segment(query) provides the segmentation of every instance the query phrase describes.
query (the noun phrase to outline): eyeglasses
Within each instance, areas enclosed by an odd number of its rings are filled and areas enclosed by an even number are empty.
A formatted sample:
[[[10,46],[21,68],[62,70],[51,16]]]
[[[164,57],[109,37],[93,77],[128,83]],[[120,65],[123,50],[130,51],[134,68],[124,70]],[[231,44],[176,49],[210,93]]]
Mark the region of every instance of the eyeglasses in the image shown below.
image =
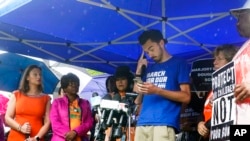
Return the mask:
[[[224,58],[216,57],[215,56],[214,61],[218,61],[227,60]]]

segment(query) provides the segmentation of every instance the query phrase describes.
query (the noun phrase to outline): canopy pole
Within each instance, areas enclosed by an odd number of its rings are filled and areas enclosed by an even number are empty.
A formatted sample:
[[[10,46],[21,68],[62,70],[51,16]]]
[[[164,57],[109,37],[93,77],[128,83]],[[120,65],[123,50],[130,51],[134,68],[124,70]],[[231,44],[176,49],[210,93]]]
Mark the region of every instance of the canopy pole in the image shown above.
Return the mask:
[[[187,60],[188,62],[192,62],[196,60],[202,58],[200,57],[204,57],[212,54],[208,53],[205,53],[207,54],[203,54],[192,58]]]
[[[165,0],[162,0],[162,28],[163,38],[166,39],[166,25],[167,21],[166,16],[166,11],[165,7],[166,9],[165,4]],[[164,19],[165,17],[165,21]]]
[[[119,7],[117,7],[113,6],[110,2],[109,4],[106,0],[100,0],[108,6],[114,9],[115,9],[116,13],[117,12],[125,18],[129,20],[131,22],[137,26],[141,28],[144,28],[144,31],[145,29],[143,25],[140,24],[140,23],[133,19],[125,13],[122,11],[121,11]]]
[[[225,12],[221,13],[215,13],[211,14],[211,13],[199,15],[187,16],[177,17],[173,17],[168,19],[169,21],[172,20],[182,20],[197,18],[208,17],[212,17],[212,16],[214,17],[226,14],[227,13]],[[157,20],[162,20],[162,17],[151,15],[143,13],[133,11],[125,9],[122,9],[121,7],[120,11],[122,11],[126,13],[135,15],[147,18],[149,18]],[[115,10],[115,8],[114,7],[110,7],[101,3],[95,2],[88,0],[77,0],[77,1],[91,5],[97,6],[98,7],[105,8],[113,10]],[[227,12],[228,16],[229,14],[229,12]]]
[[[50,55],[63,61],[64,61],[66,60],[62,57],[52,53],[41,48],[32,44],[25,41],[22,41],[22,43],[27,45],[33,48],[45,53]]]
[[[76,56],[71,58],[70,60],[72,61],[73,60],[88,54],[89,53],[93,52],[102,48],[108,45],[113,43],[114,42],[120,41],[121,40],[127,37],[143,30],[143,28],[138,28],[140,29],[137,29],[127,34],[120,37],[118,37],[118,38],[103,45],[97,47],[91,50]],[[144,27],[147,28],[159,23],[159,21],[155,21],[155,22],[149,24]]]
[[[211,51],[204,46],[205,45],[201,46],[201,43],[200,43],[185,33],[183,33],[183,37],[184,36],[187,38],[197,46],[199,46],[208,52],[211,53]],[[171,26],[170,27],[174,29],[180,33],[182,33],[182,31],[175,26],[170,23],[167,24]]]
[[[227,14],[223,15],[220,16],[215,18],[203,23],[193,27],[189,29],[175,35],[170,37],[170,39],[172,39],[180,36],[184,34],[185,33],[187,33],[202,27],[207,25],[211,23],[219,20],[229,15]]]

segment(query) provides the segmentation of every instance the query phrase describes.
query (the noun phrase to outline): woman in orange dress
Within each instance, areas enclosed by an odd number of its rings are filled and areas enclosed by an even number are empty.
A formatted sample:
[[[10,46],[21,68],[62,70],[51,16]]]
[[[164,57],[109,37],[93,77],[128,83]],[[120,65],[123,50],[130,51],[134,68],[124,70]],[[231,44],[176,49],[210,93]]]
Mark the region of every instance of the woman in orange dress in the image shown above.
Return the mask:
[[[32,66],[27,67],[23,74],[22,78],[20,82],[19,90],[14,91],[9,101],[5,117],[6,123],[11,129],[8,137],[8,141],[43,141],[43,137],[46,133],[50,127],[49,112],[51,103],[50,102],[50,97],[47,95],[42,93],[42,80],[41,67],[34,65],[30,65]]]

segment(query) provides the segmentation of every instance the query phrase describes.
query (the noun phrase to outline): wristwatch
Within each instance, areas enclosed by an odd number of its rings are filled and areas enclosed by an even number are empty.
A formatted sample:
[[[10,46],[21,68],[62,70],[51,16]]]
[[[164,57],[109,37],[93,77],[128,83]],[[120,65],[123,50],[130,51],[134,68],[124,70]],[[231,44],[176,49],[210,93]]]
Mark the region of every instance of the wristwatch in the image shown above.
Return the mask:
[[[40,137],[39,136],[35,136],[36,141],[40,141]]]

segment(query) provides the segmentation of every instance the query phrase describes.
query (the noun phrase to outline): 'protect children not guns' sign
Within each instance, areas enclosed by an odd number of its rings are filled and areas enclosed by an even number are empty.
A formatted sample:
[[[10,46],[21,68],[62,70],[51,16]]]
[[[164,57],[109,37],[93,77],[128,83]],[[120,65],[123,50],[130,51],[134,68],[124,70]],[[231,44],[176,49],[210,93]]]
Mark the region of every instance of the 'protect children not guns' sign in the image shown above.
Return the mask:
[[[225,140],[229,140],[230,134],[230,125],[232,125],[233,124],[236,117],[236,105],[234,96],[235,78],[234,66],[234,62],[231,62],[225,66],[217,71],[213,73],[212,79],[213,99],[212,114],[211,125],[210,138],[212,141]]]
[[[240,49],[235,56],[232,61],[220,69],[214,72],[212,76],[213,101],[212,116],[211,122],[210,141],[220,141],[240,139],[244,136],[246,137],[250,135],[250,97],[246,98],[243,100],[236,103],[235,98],[234,90],[236,85],[244,83],[250,84],[250,40],[248,40]]]

